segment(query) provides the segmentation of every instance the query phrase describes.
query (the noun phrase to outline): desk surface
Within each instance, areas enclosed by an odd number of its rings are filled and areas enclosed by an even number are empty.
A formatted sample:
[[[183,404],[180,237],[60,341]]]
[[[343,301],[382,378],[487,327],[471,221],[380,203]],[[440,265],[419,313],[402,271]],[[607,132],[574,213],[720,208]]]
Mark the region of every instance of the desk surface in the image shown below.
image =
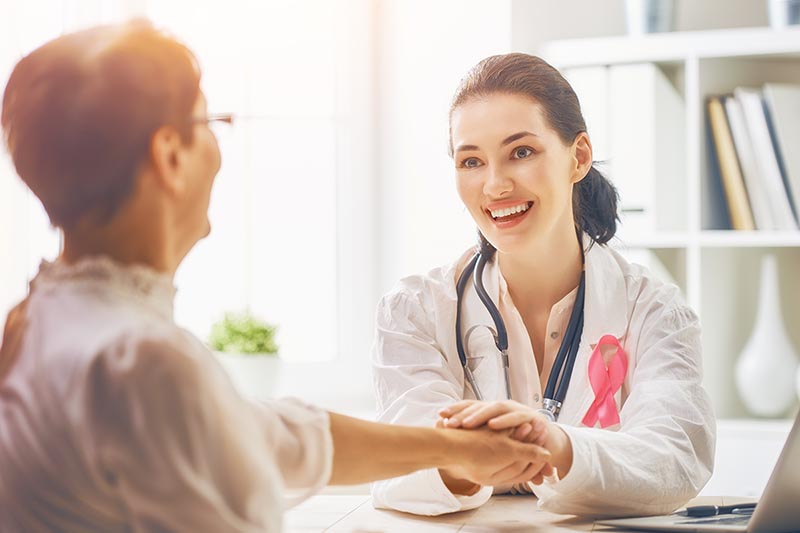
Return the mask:
[[[597,531],[612,532],[617,530],[603,526],[595,526],[592,520],[582,519],[573,516],[559,515],[538,510],[533,496],[496,496],[480,508],[436,517],[422,517],[398,512],[374,509],[369,495],[326,495],[322,494],[311,498],[288,512],[285,518],[285,531],[289,533],[303,533],[323,531],[373,533],[395,531],[442,531],[478,532],[501,531],[507,532],[528,531]],[[702,497],[694,500],[690,504],[729,504],[745,501],[745,498]]]

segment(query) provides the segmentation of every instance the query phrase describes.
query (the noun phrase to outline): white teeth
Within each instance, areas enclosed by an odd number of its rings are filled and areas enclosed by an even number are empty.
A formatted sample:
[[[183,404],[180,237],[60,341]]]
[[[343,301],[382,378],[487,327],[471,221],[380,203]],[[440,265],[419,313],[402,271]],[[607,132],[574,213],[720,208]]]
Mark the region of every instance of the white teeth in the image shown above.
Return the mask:
[[[510,208],[499,209],[490,211],[492,217],[495,219],[526,211],[527,211],[529,207],[527,202]]]

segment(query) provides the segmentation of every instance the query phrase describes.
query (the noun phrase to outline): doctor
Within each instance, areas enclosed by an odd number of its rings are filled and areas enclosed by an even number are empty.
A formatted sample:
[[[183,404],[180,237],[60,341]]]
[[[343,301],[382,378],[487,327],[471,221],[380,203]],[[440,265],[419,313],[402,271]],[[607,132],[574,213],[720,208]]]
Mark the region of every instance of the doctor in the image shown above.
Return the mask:
[[[495,492],[534,492],[542,509],[562,513],[598,515],[657,514],[671,511],[698,494],[711,475],[716,429],[709,399],[701,384],[702,370],[700,331],[697,315],[683,303],[677,287],[663,283],[606,246],[616,231],[616,190],[592,165],[592,147],[575,93],[559,72],[537,57],[516,53],[485,58],[466,75],[455,95],[450,112],[450,144],[459,195],[478,226],[480,243],[449,265],[404,280],[379,303],[373,362],[380,421],[403,424],[502,428],[528,422],[533,428],[524,439],[543,444],[551,453],[556,475],[539,472],[530,482],[509,486],[484,486],[462,479],[449,469],[431,469],[373,484],[374,505],[419,514],[434,515],[479,507]]]

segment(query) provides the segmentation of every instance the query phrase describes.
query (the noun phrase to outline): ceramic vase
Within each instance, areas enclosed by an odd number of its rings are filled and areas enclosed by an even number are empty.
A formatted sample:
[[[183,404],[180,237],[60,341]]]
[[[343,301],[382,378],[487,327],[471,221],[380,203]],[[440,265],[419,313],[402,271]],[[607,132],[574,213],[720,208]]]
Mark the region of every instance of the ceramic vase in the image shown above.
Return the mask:
[[[784,28],[788,26],[800,24],[800,0],[768,0],[768,15],[770,26],[777,29]]]
[[[626,0],[625,4],[626,18],[626,22],[628,33],[632,35],[641,35],[647,33],[665,32],[672,31],[674,24],[674,0]]]
[[[786,332],[781,315],[780,306],[777,263],[773,254],[767,254],[762,258],[758,306],[754,328],[736,364],[735,372],[736,384],[742,400],[749,412],[755,416],[772,417],[779,416],[785,413],[795,400],[795,373],[797,365],[797,357]]]

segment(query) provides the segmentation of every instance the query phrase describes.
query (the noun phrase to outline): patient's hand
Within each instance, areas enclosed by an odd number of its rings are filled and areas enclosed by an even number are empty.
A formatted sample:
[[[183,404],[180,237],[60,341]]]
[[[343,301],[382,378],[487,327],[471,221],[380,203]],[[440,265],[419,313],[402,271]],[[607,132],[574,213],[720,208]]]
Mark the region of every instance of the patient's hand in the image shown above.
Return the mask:
[[[561,478],[565,477],[572,464],[572,450],[570,441],[565,432],[555,424],[551,423],[534,408],[512,401],[483,402],[474,400],[463,400],[439,411],[441,427],[475,429],[485,425],[494,430],[513,430],[513,435],[516,439],[537,444],[548,449],[553,456],[551,462],[529,481],[539,485],[544,478],[553,474],[553,466],[557,467]]]
[[[473,431],[455,430],[451,432],[451,437],[455,439],[453,450],[453,465],[439,469],[442,479],[451,491],[458,494],[474,494],[483,485],[507,485],[521,483],[535,478],[540,471],[549,468],[550,453],[542,447],[515,437],[516,430],[494,430],[488,427],[482,427]],[[439,422],[436,427],[447,429]]]

